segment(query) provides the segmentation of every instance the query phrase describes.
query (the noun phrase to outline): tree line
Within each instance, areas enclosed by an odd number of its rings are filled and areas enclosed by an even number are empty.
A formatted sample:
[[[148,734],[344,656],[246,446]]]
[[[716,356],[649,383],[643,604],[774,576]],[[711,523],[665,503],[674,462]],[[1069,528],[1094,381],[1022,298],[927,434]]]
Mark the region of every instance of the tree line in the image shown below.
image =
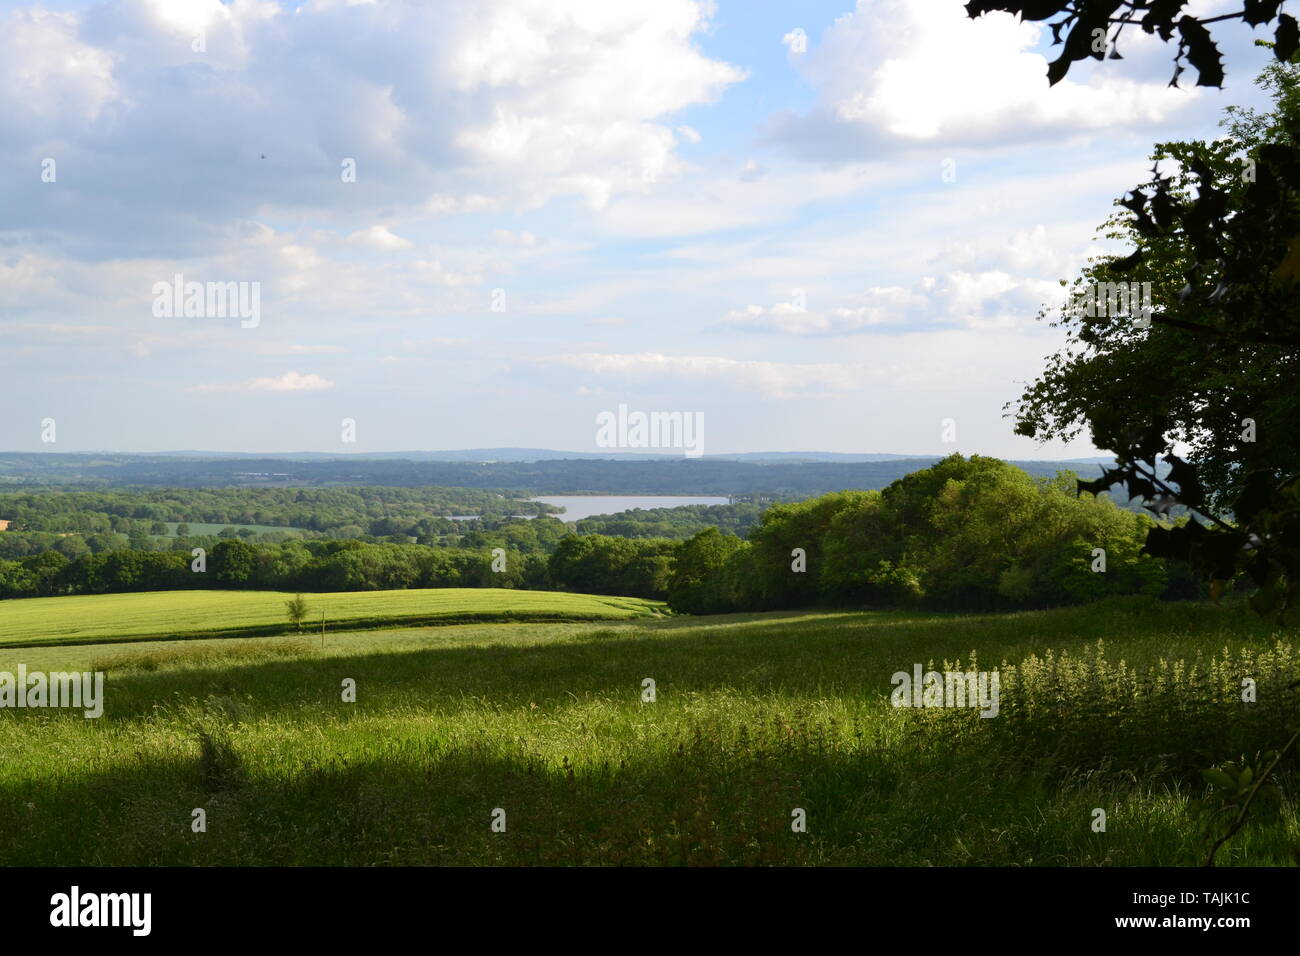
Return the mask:
[[[815,605],[1005,609],[1080,603],[1119,593],[1195,598],[1200,584],[1181,566],[1140,553],[1153,518],[1120,508],[1104,496],[1076,495],[1074,475],[1067,473],[1042,480],[995,458],[953,456],[877,491],[847,491],[769,508],[747,540],[712,529],[700,532],[678,547],[668,585],[670,605],[677,611],[691,613],[802,608]]]
[[[666,460],[574,459],[474,462],[360,458],[350,455],[335,459],[305,461],[280,459],[194,459],[157,455],[100,456],[75,454],[0,453],[0,478],[52,487],[87,487],[107,484],[115,488],[224,489],[235,493],[316,491],[331,492],[369,486],[406,489],[418,494],[428,489],[474,489],[516,498],[571,494],[752,496],[762,498],[804,498],[846,488],[878,489],[916,469],[934,465],[936,457],[857,462],[792,461],[739,461],[709,458],[670,458]],[[1049,477],[1065,465],[1058,462],[1016,461],[1028,472]],[[270,483],[244,476],[252,471],[287,475]],[[267,522],[307,527],[290,521]]]
[[[688,505],[666,508],[632,509],[619,513],[595,515],[574,523],[579,534],[597,534],[631,538],[685,538],[713,526],[721,531],[743,536],[756,526],[765,506],[757,503],[737,502],[723,505]]]
[[[448,532],[454,527],[451,516],[476,515],[486,516],[537,515],[556,510],[553,506],[512,497],[493,489],[446,487],[419,488],[358,486],[322,488],[179,488],[76,491],[31,491],[0,493],[0,517],[10,520],[10,531],[91,534],[169,533],[165,523],[278,526],[346,537],[403,535],[418,537]]]
[[[557,590],[665,598],[671,556],[677,542],[580,536],[569,533],[549,555],[497,548],[432,547],[418,544],[370,543],[353,540],[295,541],[269,545],[242,539],[223,539],[209,552],[119,550],[69,559],[58,551],[46,551],[14,561],[0,560],[0,598],[16,598],[143,591],[223,588],[323,592],[452,587],[485,587]]]
[[[69,557],[56,550],[0,562],[0,597],[21,597],[183,588],[251,588],[309,592],[444,587],[493,587],[547,589],[664,599],[678,612],[695,613],[808,607],[815,605],[994,609],[1083,602],[1116,593],[1195,597],[1199,584],[1177,565],[1139,553],[1153,519],[1120,508],[1104,497],[1075,495],[1073,474],[1042,480],[995,458],[953,456],[877,491],[843,491],[767,509],[744,539],[711,526],[686,539],[578,534],[555,518],[504,520],[463,535],[456,546],[351,539],[264,541],[228,537],[197,557],[188,550],[117,550]]]

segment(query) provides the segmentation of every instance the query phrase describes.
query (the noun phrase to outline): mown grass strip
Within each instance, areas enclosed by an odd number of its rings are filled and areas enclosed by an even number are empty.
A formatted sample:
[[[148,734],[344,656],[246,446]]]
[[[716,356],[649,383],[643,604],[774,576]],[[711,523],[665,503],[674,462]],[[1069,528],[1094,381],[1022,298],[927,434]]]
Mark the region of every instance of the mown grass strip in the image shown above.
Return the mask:
[[[0,602],[0,648],[232,637],[261,637],[297,633],[297,628],[288,621],[284,605],[290,593],[258,591],[177,591],[29,599]],[[431,589],[307,594],[308,616],[302,627],[303,633],[320,632],[320,614],[325,613],[327,631],[418,627],[491,622],[567,622],[628,620],[661,616],[666,610],[659,602],[611,596],[498,589]]]

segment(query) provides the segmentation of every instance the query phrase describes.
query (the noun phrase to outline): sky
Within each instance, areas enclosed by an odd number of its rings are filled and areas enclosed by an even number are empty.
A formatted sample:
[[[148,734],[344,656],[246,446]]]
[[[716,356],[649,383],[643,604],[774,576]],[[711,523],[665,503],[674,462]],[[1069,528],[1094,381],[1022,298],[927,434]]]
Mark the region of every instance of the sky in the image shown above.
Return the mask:
[[[704,454],[787,451],[991,454],[1014,459],[1083,457],[1098,452],[1087,439],[1042,445],[1014,435],[1005,410],[1064,340],[1040,315],[1089,257],[1117,249],[1096,238],[1116,199],[1148,177],[1153,142],[1216,137],[1224,105],[1266,105],[1251,81],[1270,55],[1251,42],[1270,33],[1230,22],[1217,30],[1229,72],[1224,90],[1168,86],[1175,49],[1133,30],[1121,43],[1122,60],[1077,63],[1063,82],[1049,88],[1050,31],[1000,13],[969,21],[959,0],[717,0],[448,0],[444,2],[220,0],[0,1],[0,450],[21,451],[315,451],[349,453],[518,446],[596,452],[602,412],[679,412],[701,423]],[[243,294],[243,313],[206,301],[210,286]],[[202,308],[187,316],[185,283],[200,283]],[[1240,6],[1224,0],[1192,3],[1198,16]]]

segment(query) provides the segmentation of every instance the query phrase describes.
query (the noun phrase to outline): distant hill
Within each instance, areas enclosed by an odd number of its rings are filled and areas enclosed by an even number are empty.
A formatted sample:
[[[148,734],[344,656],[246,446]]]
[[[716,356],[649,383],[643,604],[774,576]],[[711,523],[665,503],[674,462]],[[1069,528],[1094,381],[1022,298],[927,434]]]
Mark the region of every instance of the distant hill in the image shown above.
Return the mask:
[[[377,485],[403,487],[435,486],[489,489],[521,495],[598,494],[804,497],[847,489],[878,489],[905,475],[933,464],[937,457],[859,456],[860,460],[820,460],[803,453],[774,457],[711,456],[691,460],[681,456],[600,458],[594,457],[507,460],[476,457],[468,460],[384,456],[314,455],[310,457],[240,455],[233,457],[183,453],[143,455],[105,453],[92,454],[0,453],[0,487],[45,486],[164,486],[181,487]],[[1085,477],[1100,475],[1100,461],[1023,461],[1012,462],[1033,475],[1048,476],[1070,469]],[[507,450],[486,449],[459,453],[468,455]]]
[[[278,453],[223,452],[196,450],[181,450],[134,454],[111,452],[75,453],[94,458],[174,458],[235,460],[250,459],[289,461],[347,461],[368,460],[387,461],[500,462],[521,463],[562,460],[656,461],[678,461],[684,457],[680,452],[668,453],[661,452],[647,453],[610,451],[594,452],[559,451],[552,449],[524,448],[480,448],[476,449],[346,453],[305,451]],[[780,452],[772,451],[711,455],[705,455],[693,460],[732,461],[759,463],[787,463],[810,462],[849,463],[899,461],[938,461],[940,456],[890,453],[845,453],[810,451]],[[1110,456],[1066,460],[1071,464],[1111,462]],[[0,453],[0,463],[6,456],[32,453]]]

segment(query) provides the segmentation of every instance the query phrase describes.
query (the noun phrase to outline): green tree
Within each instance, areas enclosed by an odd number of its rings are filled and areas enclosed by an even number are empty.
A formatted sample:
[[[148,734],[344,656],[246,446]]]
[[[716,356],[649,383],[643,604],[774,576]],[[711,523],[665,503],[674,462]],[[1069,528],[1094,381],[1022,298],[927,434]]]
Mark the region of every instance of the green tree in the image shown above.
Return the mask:
[[[257,557],[256,547],[240,539],[226,539],[219,542],[212,551],[211,557],[212,571],[216,581],[229,587],[243,587],[252,585],[252,576]]]
[[[805,606],[816,601],[822,595],[821,576],[825,571],[824,539],[833,519],[844,509],[871,499],[875,492],[861,491],[844,491],[825,495],[800,502],[774,505],[763,513],[759,524],[750,533],[752,578],[746,585],[760,607],[785,608]]]
[[[20,562],[23,568],[31,574],[37,593],[42,596],[49,596],[59,593],[58,582],[60,574],[69,563],[68,558],[56,551],[51,550],[24,558]]]
[[[592,535],[569,534],[559,542],[548,563],[548,577],[558,587],[577,592],[659,598],[666,596],[671,558],[676,542],[659,539],[641,539],[635,540]]]
[[[707,614],[736,609],[740,602],[740,596],[735,590],[727,572],[728,563],[739,553],[747,552],[749,545],[734,535],[725,534],[716,528],[706,528],[678,545],[673,557],[672,568],[667,584],[668,601],[671,608],[680,613]]]
[[[1124,208],[1103,227],[1108,237],[1133,243],[1132,255],[1098,257],[1076,281],[1075,289],[1095,288],[1102,282],[1149,282],[1153,307],[1147,324],[1129,314],[1064,307],[1055,324],[1066,328],[1067,344],[1013,407],[1017,432],[1042,440],[1071,437],[1088,429],[1096,445],[1115,451],[1119,465],[1081,487],[1097,492],[1120,482],[1159,515],[1180,504],[1196,512],[1199,520],[1150,530],[1145,550],[1154,555],[1190,560],[1211,578],[1224,582],[1245,571],[1260,588],[1254,599],[1258,610],[1285,613],[1300,582],[1300,446],[1292,439],[1300,425],[1300,394],[1293,385],[1300,367],[1300,232],[1300,76],[1294,64],[1270,66],[1259,81],[1273,94],[1274,109],[1266,116],[1238,110],[1225,119],[1230,136],[1214,143],[1159,144],[1154,156],[1175,161],[1176,170],[1139,188],[1117,204]]]
[[[90,548],[81,535],[68,535],[60,540],[54,548],[69,559],[74,559],[90,552]]]
[[[308,613],[308,607],[306,602],[301,594],[297,594],[294,598],[286,601],[285,604],[287,614],[289,621],[295,625],[298,631],[301,631],[303,622],[306,618]]]

